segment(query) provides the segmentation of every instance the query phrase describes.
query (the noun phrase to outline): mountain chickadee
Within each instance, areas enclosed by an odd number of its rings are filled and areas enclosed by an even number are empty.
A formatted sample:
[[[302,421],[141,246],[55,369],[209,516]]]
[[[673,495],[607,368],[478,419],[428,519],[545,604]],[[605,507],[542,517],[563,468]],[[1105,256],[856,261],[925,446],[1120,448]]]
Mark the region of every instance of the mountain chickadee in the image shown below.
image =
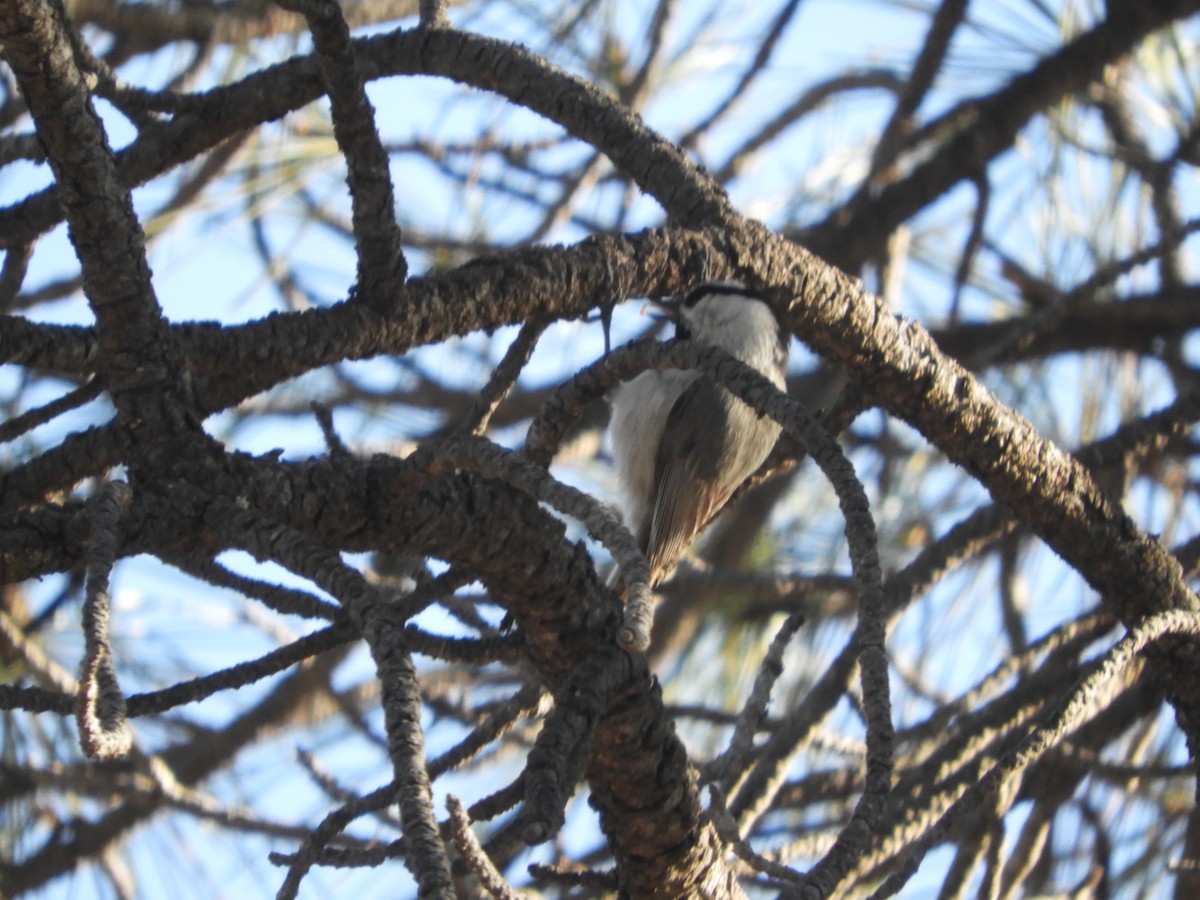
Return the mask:
[[[610,426],[613,453],[624,498],[624,519],[648,559],[653,586],[670,571],[691,541],[745,479],[755,472],[775,445],[781,429],[775,421],[759,417],[751,408],[697,370],[648,370],[616,389]],[[780,389],[784,388],[788,338],[770,307],[741,282],[721,281],[698,284],[678,302],[666,306],[676,320],[676,337],[712,344],[759,371]]]

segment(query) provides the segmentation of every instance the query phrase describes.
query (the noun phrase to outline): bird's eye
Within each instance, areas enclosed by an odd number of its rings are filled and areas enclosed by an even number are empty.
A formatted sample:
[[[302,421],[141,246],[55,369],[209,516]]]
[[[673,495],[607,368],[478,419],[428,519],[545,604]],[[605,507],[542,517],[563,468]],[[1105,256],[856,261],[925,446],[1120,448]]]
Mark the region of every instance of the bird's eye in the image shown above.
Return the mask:
[[[711,283],[702,283],[692,288],[682,299],[679,303],[680,308],[690,309],[696,306],[699,301],[713,292]]]

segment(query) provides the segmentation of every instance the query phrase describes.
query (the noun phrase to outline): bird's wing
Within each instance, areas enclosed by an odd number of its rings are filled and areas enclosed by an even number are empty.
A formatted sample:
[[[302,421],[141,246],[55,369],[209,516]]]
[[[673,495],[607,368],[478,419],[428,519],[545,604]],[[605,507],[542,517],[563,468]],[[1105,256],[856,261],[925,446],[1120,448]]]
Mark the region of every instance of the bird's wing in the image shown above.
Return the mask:
[[[657,454],[655,482],[658,486],[650,523],[649,536],[645,550],[650,567],[652,585],[664,577],[711,518],[718,513],[735,490],[763,463],[779,436],[780,426],[772,420],[760,418],[751,408],[706,377],[700,377],[681,394],[667,416]]]
[[[737,438],[728,427],[733,404],[745,406],[707,378],[699,378],[680,395],[667,417],[657,455],[655,484],[659,485],[654,503],[646,552],[653,584],[669,571],[708,520],[725,502],[737,484],[725,485],[729,478],[718,479],[724,458]]]

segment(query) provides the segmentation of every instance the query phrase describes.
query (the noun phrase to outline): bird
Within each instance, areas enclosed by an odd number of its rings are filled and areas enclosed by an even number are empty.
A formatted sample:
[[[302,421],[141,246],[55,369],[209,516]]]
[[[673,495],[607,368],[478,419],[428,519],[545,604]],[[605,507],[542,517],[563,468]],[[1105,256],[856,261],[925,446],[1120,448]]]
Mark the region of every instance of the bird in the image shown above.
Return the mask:
[[[622,517],[649,562],[652,587],[669,574],[688,546],[740,485],[761,466],[778,439],[781,428],[773,419],[759,417],[751,408],[699,370],[647,370],[613,392],[610,431],[614,461],[622,496]],[[760,372],[778,388],[784,389],[789,334],[763,297],[739,281],[709,281],[697,285],[673,302],[660,304],[676,322],[676,338],[713,345]],[[615,584],[619,577],[615,571],[609,582]]]

